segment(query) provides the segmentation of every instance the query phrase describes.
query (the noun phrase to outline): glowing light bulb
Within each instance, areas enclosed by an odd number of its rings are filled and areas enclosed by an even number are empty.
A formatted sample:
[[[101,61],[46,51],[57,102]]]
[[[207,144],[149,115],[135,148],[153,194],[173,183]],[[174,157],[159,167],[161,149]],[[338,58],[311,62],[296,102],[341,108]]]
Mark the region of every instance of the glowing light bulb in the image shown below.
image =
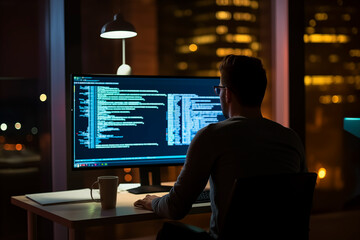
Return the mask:
[[[191,44],[189,45],[189,49],[192,53],[193,52],[197,51],[198,48],[196,44]]]
[[[15,148],[17,151],[21,151],[23,148],[22,144],[17,144],[16,143]]]
[[[16,124],[15,122],[15,129],[20,130],[21,128],[21,123],[17,122]]]
[[[2,131],[6,131],[7,129],[7,124],[6,123],[2,123],[0,126],[0,128]]]
[[[130,182],[132,179],[132,175],[128,174],[127,173],[124,177],[124,179],[126,182]]]
[[[45,94],[41,94],[39,98],[41,100],[39,101],[45,102],[47,99],[47,95]]]
[[[320,179],[324,179],[326,175],[326,169],[324,168],[320,168],[318,171],[318,176]]]

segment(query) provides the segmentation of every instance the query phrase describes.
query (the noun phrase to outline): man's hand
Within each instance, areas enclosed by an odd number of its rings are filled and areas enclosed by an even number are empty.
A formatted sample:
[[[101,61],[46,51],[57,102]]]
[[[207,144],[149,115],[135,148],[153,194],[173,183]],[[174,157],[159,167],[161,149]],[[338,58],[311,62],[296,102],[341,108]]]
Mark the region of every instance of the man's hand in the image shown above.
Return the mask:
[[[140,199],[135,202],[134,201],[134,206],[142,208],[153,211],[152,206],[152,200],[158,198],[159,198],[159,196],[153,195],[145,195],[147,196],[144,199]]]

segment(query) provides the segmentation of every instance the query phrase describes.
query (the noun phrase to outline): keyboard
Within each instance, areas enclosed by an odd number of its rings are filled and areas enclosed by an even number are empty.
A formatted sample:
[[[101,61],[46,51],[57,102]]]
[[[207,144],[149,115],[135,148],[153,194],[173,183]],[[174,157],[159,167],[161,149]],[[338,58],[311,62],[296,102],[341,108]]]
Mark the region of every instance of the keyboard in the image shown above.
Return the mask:
[[[210,202],[210,190],[203,190],[195,202],[196,203],[203,203]]]

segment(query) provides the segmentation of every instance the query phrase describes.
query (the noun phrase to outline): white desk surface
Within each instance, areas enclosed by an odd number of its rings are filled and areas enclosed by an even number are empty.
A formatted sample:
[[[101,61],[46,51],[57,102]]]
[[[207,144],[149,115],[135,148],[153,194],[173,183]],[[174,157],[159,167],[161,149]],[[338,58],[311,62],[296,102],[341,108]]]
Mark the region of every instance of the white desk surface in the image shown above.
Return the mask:
[[[90,226],[101,225],[114,223],[127,223],[137,221],[143,221],[161,218],[151,211],[150,211],[132,206],[134,202],[139,199],[144,198],[147,194],[133,194],[126,192],[119,192],[117,198],[117,204],[115,209],[106,210],[102,210],[100,203],[94,202],[71,203],[51,205],[43,206],[33,201],[25,196],[15,196],[11,198],[11,203],[24,209],[31,213],[38,215],[72,229]],[[210,203],[201,203],[197,204],[194,204],[190,214],[203,213],[210,212]],[[154,193],[160,196],[167,194],[165,193]]]

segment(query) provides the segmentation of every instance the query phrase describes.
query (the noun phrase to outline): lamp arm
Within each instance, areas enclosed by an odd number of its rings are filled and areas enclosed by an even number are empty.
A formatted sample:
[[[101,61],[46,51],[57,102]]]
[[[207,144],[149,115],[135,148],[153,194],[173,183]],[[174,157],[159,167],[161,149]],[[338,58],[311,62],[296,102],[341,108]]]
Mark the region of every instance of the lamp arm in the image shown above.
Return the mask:
[[[119,67],[117,71],[117,74],[120,75],[131,75],[131,67],[125,63],[125,39],[122,39],[122,63]]]
[[[125,40],[123,37],[122,42],[122,64],[125,64]]]

